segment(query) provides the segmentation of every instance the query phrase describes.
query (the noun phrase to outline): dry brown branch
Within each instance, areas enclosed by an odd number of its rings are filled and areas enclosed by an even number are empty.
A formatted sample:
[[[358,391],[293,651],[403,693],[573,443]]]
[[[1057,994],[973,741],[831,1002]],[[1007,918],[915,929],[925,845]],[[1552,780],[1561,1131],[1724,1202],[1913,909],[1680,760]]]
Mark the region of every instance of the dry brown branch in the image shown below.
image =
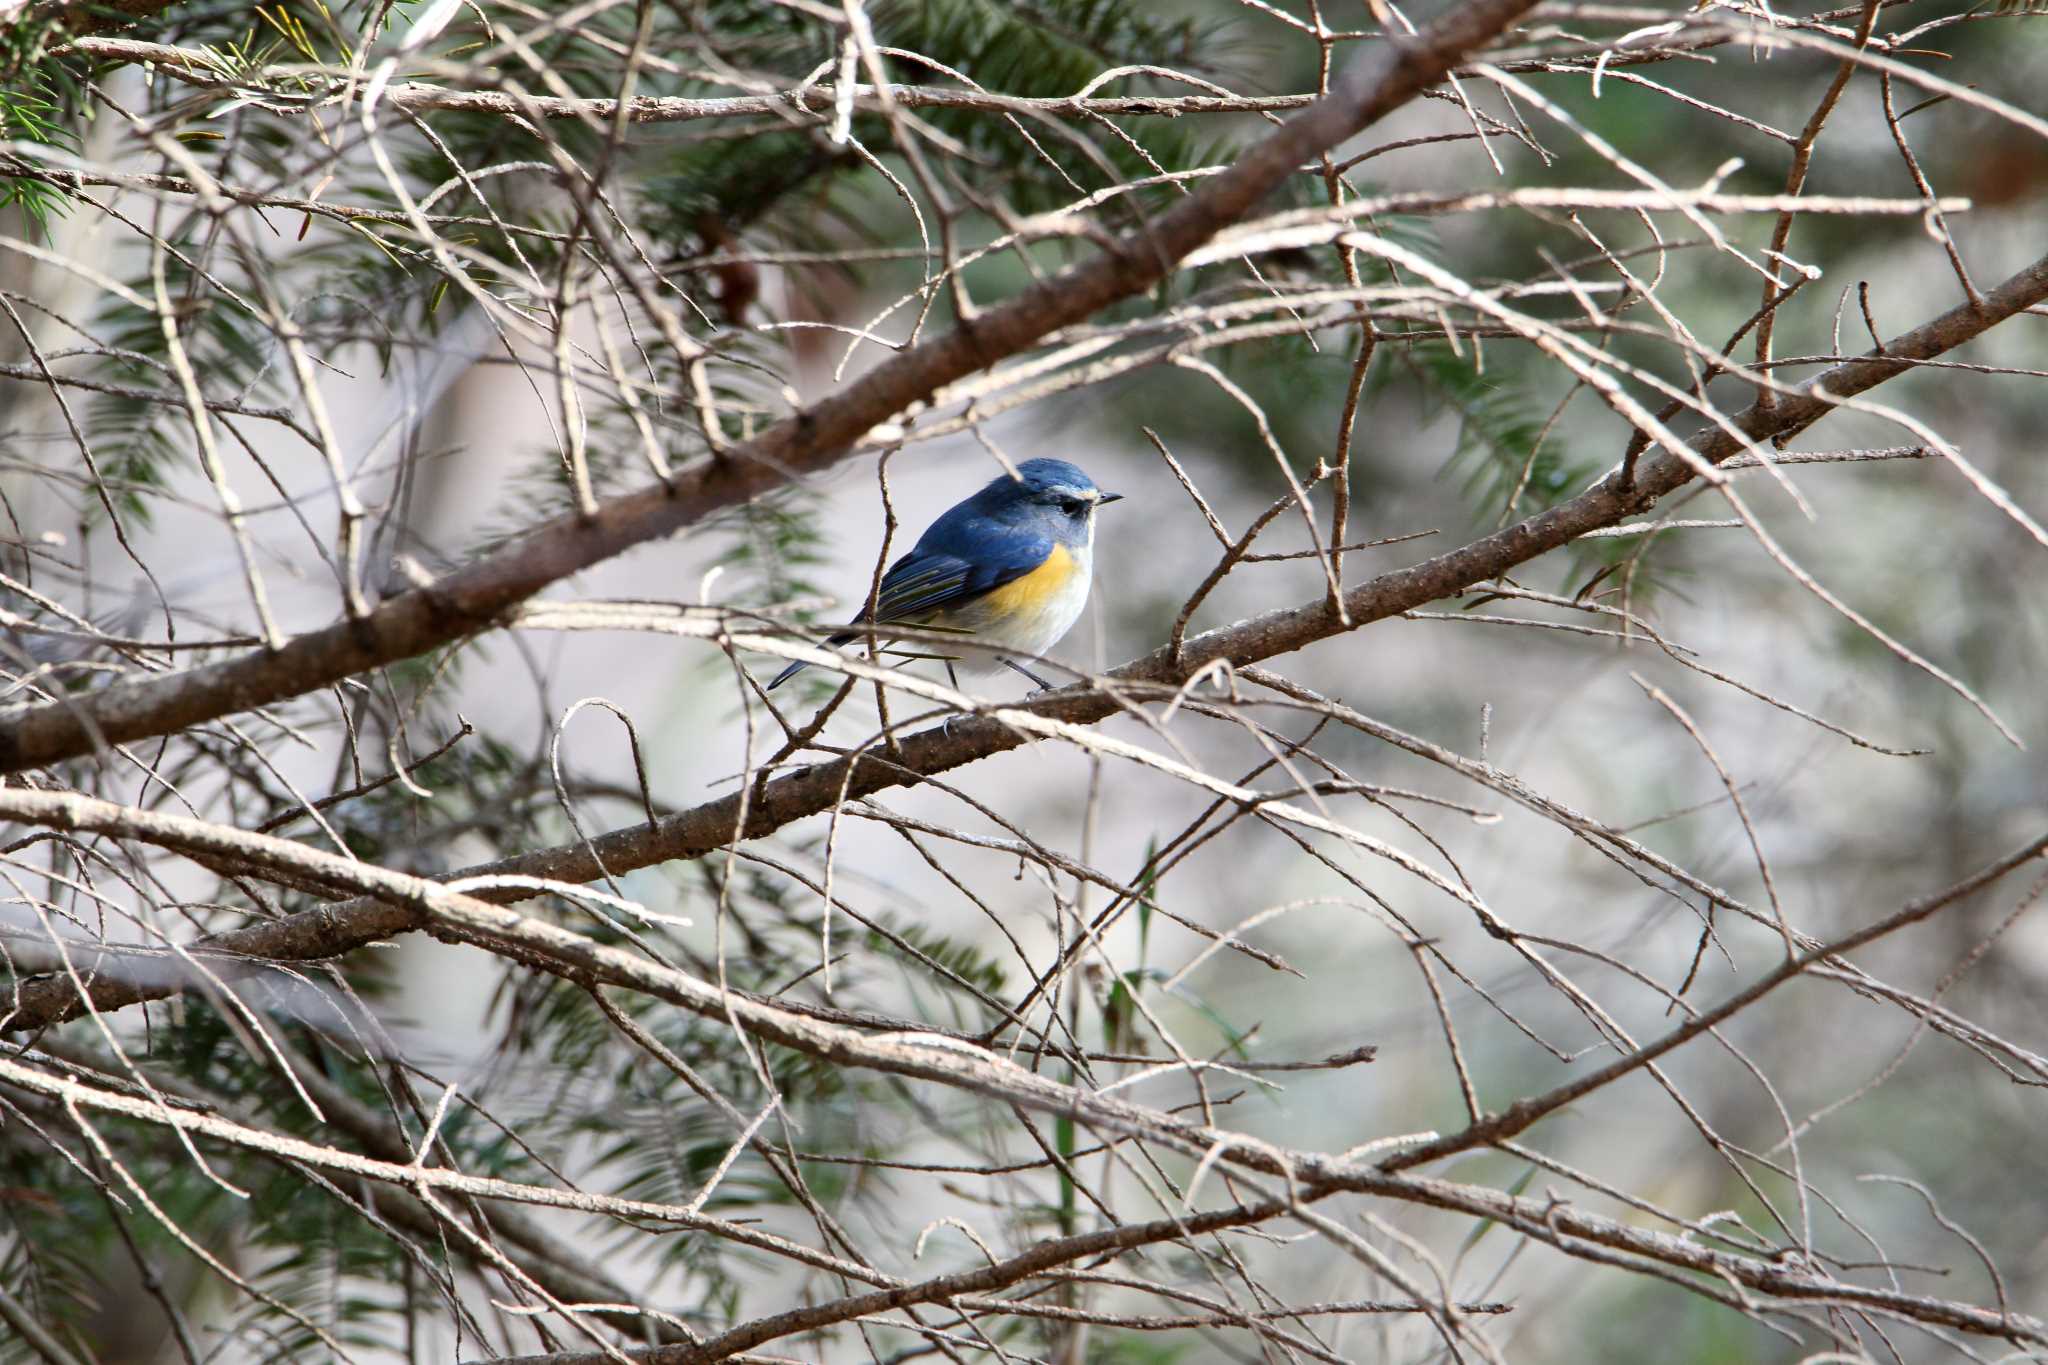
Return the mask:
[[[1484,0],[1458,9],[1411,41],[1391,42],[1355,64],[1329,98],[1305,109],[1173,208],[1101,253],[953,330],[897,355],[832,396],[662,487],[608,500],[591,514],[563,517],[457,572],[385,601],[357,620],[298,636],[274,649],[151,683],[125,684],[9,717],[0,733],[0,771],[20,771],[292,697],[387,663],[418,655],[490,627],[510,608],[559,579],[846,457],[860,439],[945,385],[1023,350],[1045,334],[1151,285],[1179,259],[1250,210],[1299,162],[1351,135],[1414,97],[1458,60],[1505,29],[1533,0]]]
[[[836,1063],[924,1079],[1083,1120],[1090,1126],[1137,1136],[1188,1154],[1282,1177],[1293,1192],[1285,1199],[1187,1217],[1191,1230],[1299,1215],[1303,1204],[1343,1190],[1492,1218],[1560,1246],[1584,1241],[1635,1260],[1720,1275],[1755,1293],[1878,1309],[1960,1330],[2048,1346],[2048,1323],[1863,1285],[1634,1228],[1574,1208],[1397,1172],[1443,1155],[1514,1135],[1572,1098],[1604,1086],[1704,1032],[1817,962],[1917,922],[2048,852],[2045,834],[1952,885],[1851,936],[1795,959],[1650,1045],[1551,1094],[1482,1120],[1464,1133],[1373,1165],[1275,1147],[1262,1140],[1177,1119],[1154,1109],[1060,1085],[984,1051],[918,1035],[875,1037],[737,997],[681,972],[427,883],[277,840],[183,817],[155,815],[67,794],[0,793],[0,811],[55,828],[137,838],[192,855],[239,856],[406,903],[427,917],[435,930],[511,948],[564,974],[625,985]],[[833,1260],[781,1239],[672,1207],[579,1195],[429,1167],[359,1157],[143,1097],[131,1098],[0,1059],[0,1082],[100,1111],[147,1119],[191,1136],[215,1139],[426,1192],[441,1188],[509,1200],[628,1212],[718,1230],[726,1236],[815,1265]],[[987,1273],[851,1299],[835,1307],[844,1318],[946,1296],[960,1289],[993,1288],[1075,1257],[1186,1235],[1180,1217],[1058,1241]],[[735,1351],[805,1327],[810,1310],[797,1310],[748,1328],[730,1343]],[[873,1284],[876,1273],[837,1262],[840,1272]]]
[[[884,94],[873,85],[812,85],[785,93],[700,99],[647,96],[622,101],[445,89],[422,81],[385,85],[380,98],[397,109],[479,113],[519,119],[566,119],[643,124],[810,113],[829,117],[847,106],[859,111],[946,109],[1053,117],[1091,117],[1117,115],[1173,117],[1198,114],[1274,114],[1298,111],[1315,102],[1314,95],[1076,96],[1061,98],[1026,98],[976,91],[891,84]],[[151,63],[194,84],[216,88],[254,90],[276,89],[267,74],[224,76],[218,57],[206,52],[132,39],[84,36],[61,48],[104,60]],[[326,105],[329,95],[277,91],[280,112],[312,112]],[[337,96],[347,87],[347,74],[281,67],[274,75],[299,80],[315,76],[331,84]]]

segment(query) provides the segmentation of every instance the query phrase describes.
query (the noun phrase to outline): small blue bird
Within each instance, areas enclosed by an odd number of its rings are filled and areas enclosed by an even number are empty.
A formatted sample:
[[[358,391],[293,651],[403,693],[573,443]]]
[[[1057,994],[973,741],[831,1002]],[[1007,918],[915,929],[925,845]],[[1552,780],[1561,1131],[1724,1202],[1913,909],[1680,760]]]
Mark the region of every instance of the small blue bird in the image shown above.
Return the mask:
[[[1019,464],[1015,478],[1005,472],[937,519],[909,552],[898,559],[882,578],[872,622],[877,625],[893,623],[961,632],[982,644],[1028,656],[1043,655],[1069,631],[1083,612],[1091,586],[1095,510],[1123,495],[1102,492],[1082,470],[1062,460],[1039,458]],[[982,673],[1009,666],[1044,687],[1051,686],[1014,659],[980,649],[965,651],[959,666]],[[832,635],[826,643],[836,646],[864,637],[865,632],[849,630]],[[783,669],[768,686],[776,687],[808,665],[798,661]],[[856,624],[870,623],[865,613]]]

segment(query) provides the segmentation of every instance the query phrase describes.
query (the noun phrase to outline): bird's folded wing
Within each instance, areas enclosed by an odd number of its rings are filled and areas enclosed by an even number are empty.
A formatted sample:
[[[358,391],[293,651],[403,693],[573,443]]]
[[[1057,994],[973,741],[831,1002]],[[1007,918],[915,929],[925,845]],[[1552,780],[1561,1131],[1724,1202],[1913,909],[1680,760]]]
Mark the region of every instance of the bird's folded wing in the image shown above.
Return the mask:
[[[978,554],[973,561],[945,552],[914,550],[897,561],[886,574],[879,590],[875,619],[882,622],[905,621],[962,605],[1040,568],[1051,549],[1050,542],[1021,536]]]

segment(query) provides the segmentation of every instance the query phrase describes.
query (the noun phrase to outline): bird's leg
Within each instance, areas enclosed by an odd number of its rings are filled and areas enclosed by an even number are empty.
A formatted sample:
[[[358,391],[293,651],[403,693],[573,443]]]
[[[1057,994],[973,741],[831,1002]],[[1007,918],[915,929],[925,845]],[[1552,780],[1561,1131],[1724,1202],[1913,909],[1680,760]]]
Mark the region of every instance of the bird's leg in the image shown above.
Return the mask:
[[[956,693],[961,689],[954,663],[948,659],[945,664],[951,686]],[[954,723],[961,718],[962,713],[956,710],[947,716],[942,724],[942,731],[950,736]]]
[[[1023,675],[1036,684],[1041,691],[1052,691],[1055,685],[1047,681],[1014,660],[1004,657],[999,657],[999,663]]]

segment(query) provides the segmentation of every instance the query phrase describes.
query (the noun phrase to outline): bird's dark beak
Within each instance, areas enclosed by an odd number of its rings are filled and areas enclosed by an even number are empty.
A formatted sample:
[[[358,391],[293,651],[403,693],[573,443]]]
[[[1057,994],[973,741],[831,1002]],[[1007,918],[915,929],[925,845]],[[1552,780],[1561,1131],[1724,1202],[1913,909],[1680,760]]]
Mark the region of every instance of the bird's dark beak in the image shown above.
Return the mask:
[[[1113,493],[1100,493],[1096,501],[1098,507],[1113,502],[1121,500],[1125,495]]]

